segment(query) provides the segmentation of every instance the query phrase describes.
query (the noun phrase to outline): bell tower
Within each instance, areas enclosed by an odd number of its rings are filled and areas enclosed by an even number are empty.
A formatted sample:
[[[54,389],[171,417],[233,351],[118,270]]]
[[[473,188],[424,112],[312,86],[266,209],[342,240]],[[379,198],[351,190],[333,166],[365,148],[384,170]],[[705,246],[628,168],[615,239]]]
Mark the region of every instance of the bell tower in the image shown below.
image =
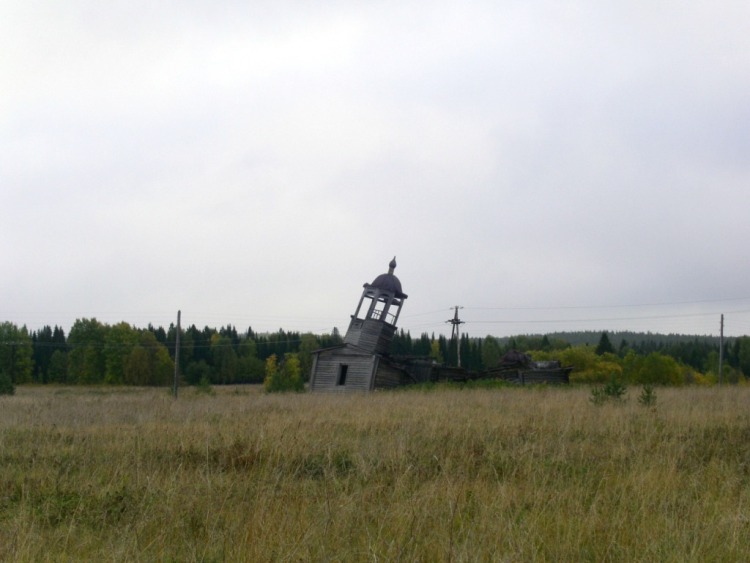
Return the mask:
[[[362,294],[345,336],[344,342],[372,354],[387,354],[388,349],[396,330],[396,325],[403,302],[408,296],[402,292],[401,283],[394,273],[397,264],[395,258],[389,264],[389,272],[377,276],[371,284],[364,283]]]

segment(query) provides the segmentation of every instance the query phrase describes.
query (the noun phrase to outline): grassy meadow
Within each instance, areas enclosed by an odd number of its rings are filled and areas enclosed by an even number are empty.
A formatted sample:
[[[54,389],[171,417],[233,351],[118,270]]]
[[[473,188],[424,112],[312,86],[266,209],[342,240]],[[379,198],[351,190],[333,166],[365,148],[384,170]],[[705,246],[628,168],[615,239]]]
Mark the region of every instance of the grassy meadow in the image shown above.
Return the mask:
[[[635,388],[624,404],[593,405],[588,387],[407,390],[352,396],[297,394],[267,395],[255,387],[216,388],[213,395],[185,389],[176,401],[164,389],[19,387],[13,396],[0,397],[0,561],[127,560],[182,561],[750,561],[750,387],[659,388],[655,407],[640,406]]]

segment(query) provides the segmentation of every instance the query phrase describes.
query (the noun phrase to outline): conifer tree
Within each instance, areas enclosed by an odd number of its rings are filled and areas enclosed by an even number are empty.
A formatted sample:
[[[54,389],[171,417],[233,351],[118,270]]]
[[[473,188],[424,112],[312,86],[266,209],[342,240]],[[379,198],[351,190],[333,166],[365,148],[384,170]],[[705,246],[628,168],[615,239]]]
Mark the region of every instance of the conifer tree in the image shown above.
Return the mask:
[[[600,340],[595,351],[597,355],[602,355],[606,353],[614,353],[614,349],[608,337],[607,332],[603,332],[601,336]]]
[[[15,387],[10,376],[4,371],[0,370],[0,395],[13,395],[15,392]]]

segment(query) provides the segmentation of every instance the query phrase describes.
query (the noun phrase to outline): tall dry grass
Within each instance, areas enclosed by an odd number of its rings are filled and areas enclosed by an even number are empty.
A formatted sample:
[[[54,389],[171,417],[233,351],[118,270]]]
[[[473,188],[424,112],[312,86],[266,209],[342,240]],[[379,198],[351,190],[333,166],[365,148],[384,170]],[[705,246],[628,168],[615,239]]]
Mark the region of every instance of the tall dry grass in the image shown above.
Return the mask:
[[[417,391],[402,391],[358,396],[272,395],[227,388],[212,396],[185,391],[176,402],[164,390],[37,388],[19,387],[16,396],[0,398],[0,559],[12,561],[107,560],[252,561],[750,561],[750,388],[659,389],[656,408],[644,408],[632,397],[625,405],[592,406],[587,388]]]

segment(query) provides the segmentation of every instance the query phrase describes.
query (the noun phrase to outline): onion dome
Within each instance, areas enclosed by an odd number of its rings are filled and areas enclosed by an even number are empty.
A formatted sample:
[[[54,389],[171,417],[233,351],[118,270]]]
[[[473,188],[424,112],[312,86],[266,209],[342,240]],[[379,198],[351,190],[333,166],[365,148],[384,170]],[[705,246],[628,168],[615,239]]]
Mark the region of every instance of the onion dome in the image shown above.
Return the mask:
[[[396,261],[395,256],[389,264],[389,268],[388,273],[382,274],[380,275],[372,282],[371,287],[386,291],[393,293],[396,298],[403,299],[408,296],[402,292],[402,288],[400,280],[393,273],[396,266]]]

